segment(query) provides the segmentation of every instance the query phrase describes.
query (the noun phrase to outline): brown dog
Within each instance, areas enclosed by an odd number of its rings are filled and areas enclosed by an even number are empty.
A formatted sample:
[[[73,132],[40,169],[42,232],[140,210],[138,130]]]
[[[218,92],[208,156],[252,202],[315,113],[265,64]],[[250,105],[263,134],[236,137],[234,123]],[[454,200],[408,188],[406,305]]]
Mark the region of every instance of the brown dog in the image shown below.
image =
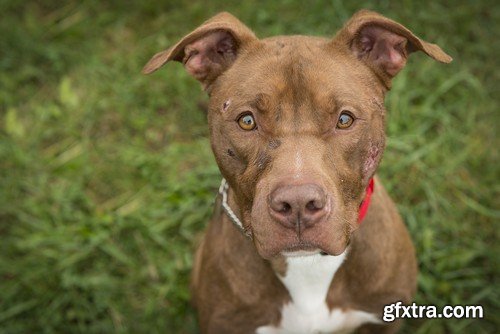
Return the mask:
[[[395,332],[400,323],[383,323],[381,317],[384,305],[399,301],[410,302],[415,291],[417,270],[413,246],[395,206],[377,178],[370,202],[374,175],[384,148],[384,95],[390,88],[392,78],[403,68],[410,53],[418,50],[443,63],[452,59],[436,45],[421,40],[405,27],[374,12],[360,11],[352,17],[333,39],[301,36],[280,36],[259,40],[251,30],[230,14],[222,12],[206,22],[168,49],[155,55],[144,68],[145,73],[153,72],[170,60],[182,62],[189,73],[201,82],[210,97],[208,118],[213,152],[227,184],[223,183],[213,219],[197,252],[192,279],[193,292],[202,333],[318,333],[349,332],[359,327],[360,332]]]

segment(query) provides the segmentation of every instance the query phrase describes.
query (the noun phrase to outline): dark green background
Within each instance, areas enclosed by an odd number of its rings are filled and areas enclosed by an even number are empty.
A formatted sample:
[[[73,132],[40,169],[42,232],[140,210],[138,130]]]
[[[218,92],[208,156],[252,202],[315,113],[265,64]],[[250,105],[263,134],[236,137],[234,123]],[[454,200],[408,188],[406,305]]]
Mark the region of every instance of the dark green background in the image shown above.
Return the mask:
[[[372,8],[406,25],[422,38],[440,45],[455,58],[451,65],[438,64],[419,53],[412,56],[406,69],[399,74],[386,101],[388,112],[388,144],[379,173],[401,212],[416,244],[421,273],[416,301],[420,304],[483,304],[486,319],[416,320],[406,322],[405,333],[494,333],[499,331],[498,250],[499,187],[498,150],[498,107],[499,4],[495,1],[232,1],[81,1],[0,1],[0,332],[9,333],[197,333],[194,312],[188,305],[188,281],[194,245],[211,212],[220,177],[210,151],[204,108],[206,98],[199,86],[176,62],[149,77],[141,76],[140,69],[154,53],[169,46],[221,9],[232,12],[262,37],[278,34],[308,34],[332,36],[357,9]]]

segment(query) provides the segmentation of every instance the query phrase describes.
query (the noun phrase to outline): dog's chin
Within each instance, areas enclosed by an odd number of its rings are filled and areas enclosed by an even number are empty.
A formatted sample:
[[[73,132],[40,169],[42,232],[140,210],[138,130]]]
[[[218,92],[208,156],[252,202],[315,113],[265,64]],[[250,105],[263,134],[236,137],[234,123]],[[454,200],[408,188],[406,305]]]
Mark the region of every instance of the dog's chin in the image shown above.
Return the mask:
[[[301,257],[314,256],[320,254],[327,254],[319,249],[313,249],[311,250],[306,250],[286,251],[282,251],[280,254],[285,257]]]
[[[333,252],[330,250],[326,250],[317,246],[303,246],[299,245],[288,248],[280,252],[280,255],[287,257],[302,257],[319,255],[326,256],[337,256],[343,253],[349,245],[349,241],[345,246],[345,247],[337,249]]]
[[[253,213],[251,216],[254,244],[259,255],[264,259],[269,260],[278,256],[306,256],[319,254],[337,256],[343,253],[348,245],[351,234],[351,226],[344,224],[348,221],[355,219],[354,214],[350,217],[337,213],[335,217],[305,229],[298,235],[294,229],[285,228],[271,219],[271,217],[258,215]]]
[[[301,242],[289,245],[283,245],[279,248],[267,247],[262,247],[263,245],[256,244],[259,255],[263,258],[269,260],[273,258],[281,256],[286,257],[303,257],[320,255],[325,256],[337,256],[343,253],[349,245],[349,241],[339,244],[330,244],[323,246],[319,244],[313,243],[305,243]]]

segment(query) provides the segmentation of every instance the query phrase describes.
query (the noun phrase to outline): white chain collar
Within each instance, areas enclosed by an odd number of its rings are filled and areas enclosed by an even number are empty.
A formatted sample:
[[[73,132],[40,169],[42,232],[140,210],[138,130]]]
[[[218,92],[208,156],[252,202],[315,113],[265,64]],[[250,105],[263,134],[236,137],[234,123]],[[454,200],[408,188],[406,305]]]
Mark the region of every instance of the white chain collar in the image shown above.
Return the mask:
[[[226,180],[222,178],[220,187],[219,188],[219,193],[222,197],[222,207],[227,215],[230,219],[233,224],[247,237],[251,239],[252,239],[252,232],[249,230],[245,229],[242,223],[238,217],[236,215],[227,202],[229,185]]]

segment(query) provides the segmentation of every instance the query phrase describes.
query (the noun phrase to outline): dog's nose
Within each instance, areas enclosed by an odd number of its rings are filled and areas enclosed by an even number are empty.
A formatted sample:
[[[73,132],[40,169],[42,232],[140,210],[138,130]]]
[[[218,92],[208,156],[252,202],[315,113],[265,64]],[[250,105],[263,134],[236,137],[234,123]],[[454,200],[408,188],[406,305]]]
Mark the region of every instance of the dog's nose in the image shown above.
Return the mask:
[[[328,209],[327,200],[325,193],[321,187],[315,184],[304,184],[302,185],[289,185],[276,188],[270,195],[269,202],[270,213],[273,218],[285,227],[299,230],[313,225],[320,221],[327,213]]]

